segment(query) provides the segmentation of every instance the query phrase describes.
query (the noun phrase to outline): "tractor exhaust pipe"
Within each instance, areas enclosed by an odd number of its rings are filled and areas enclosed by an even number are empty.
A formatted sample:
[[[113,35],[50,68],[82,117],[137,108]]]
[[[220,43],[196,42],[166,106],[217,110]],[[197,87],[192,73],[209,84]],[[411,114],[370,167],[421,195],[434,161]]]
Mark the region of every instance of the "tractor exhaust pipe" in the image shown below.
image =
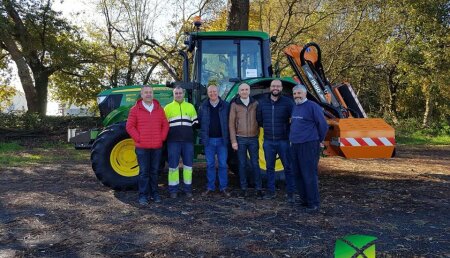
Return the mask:
[[[182,81],[185,82],[189,82],[189,65],[187,53],[182,50],[179,50],[179,54],[183,57],[183,72]]]

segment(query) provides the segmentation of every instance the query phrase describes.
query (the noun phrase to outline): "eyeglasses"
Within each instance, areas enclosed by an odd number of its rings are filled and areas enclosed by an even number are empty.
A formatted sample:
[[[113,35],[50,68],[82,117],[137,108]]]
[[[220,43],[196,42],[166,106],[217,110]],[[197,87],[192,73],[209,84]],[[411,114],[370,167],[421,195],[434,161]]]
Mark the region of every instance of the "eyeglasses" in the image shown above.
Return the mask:
[[[276,88],[280,88],[283,86],[281,85],[272,85],[270,87]]]

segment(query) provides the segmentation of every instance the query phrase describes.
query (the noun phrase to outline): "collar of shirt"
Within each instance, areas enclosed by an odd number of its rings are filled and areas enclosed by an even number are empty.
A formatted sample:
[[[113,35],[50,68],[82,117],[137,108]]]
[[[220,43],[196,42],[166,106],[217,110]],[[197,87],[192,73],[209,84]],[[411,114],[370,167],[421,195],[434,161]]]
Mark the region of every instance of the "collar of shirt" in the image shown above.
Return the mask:
[[[153,101],[151,105],[146,104],[148,103],[142,102],[143,106],[150,112],[152,112],[152,111],[154,107]]]
[[[250,98],[245,98],[247,99],[240,98],[241,102],[246,106],[248,106],[250,101]]]
[[[304,99],[299,103],[296,104],[299,105],[300,105],[304,103],[309,99],[306,98]]]
[[[211,100],[209,101],[212,106],[215,107],[218,105],[220,100],[218,99],[217,101],[213,102]]]

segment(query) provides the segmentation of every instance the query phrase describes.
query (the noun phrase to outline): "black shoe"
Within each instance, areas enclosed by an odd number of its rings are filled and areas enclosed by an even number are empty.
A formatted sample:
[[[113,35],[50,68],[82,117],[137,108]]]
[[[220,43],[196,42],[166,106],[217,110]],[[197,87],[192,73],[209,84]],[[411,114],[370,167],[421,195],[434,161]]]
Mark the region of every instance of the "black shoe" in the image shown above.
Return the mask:
[[[239,196],[239,198],[247,198],[249,195],[247,190],[242,190]]]
[[[178,196],[176,192],[172,193],[170,193],[170,198],[173,199],[177,198]]]
[[[225,189],[221,191],[222,195],[227,198],[232,196],[231,195],[226,189]]]
[[[301,198],[299,197],[301,196],[296,196],[295,201],[295,203],[301,206],[306,207],[308,206],[307,202],[305,201]]]
[[[148,206],[149,203],[147,199],[145,198],[139,198],[138,202],[140,206]]]
[[[192,198],[193,196],[192,192],[186,192],[185,194],[187,198]]]
[[[267,192],[264,196],[263,198],[266,200],[270,200],[275,198],[275,196],[276,196],[274,192]]]
[[[202,193],[203,198],[204,197],[210,196],[215,192],[211,190],[206,190],[206,191]]]
[[[294,195],[292,193],[288,193],[287,196],[287,201],[290,205],[291,204],[295,203]]]
[[[162,201],[161,197],[158,195],[157,195],[153,197],[153,201],[156,203],[161,203]]]
[[[319,211],[319,206],[307,206],[306,209],[305,209],[307,213],[318,213]]]
[[[262,191],[261,190],[257,190],[256,197],[256,199],[261,200],[263,199],[264,195]]]

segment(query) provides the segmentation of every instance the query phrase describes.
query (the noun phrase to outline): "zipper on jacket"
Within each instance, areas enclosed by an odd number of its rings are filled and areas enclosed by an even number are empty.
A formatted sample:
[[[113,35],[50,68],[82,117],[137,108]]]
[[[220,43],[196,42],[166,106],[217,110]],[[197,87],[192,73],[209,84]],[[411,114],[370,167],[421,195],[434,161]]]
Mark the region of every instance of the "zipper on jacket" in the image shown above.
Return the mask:
[[[183,122],[183,117],[182,112],[181,103],[177,103],[179,104],[180,114],[181,117],[180,126],[184,125],[182,124]]]
[[[274,127],[274,108],[275,104],[273,102],[272,104],[272,136],[273,140],[275,140]]]
[[[249,109],[247,105],[246,108],[246,127],[247,131],[246,132],[247,136],[251,135],[249,133],[249,117],[248,112],[249,114]],[[250,103],[249,104],[250,106]]]

